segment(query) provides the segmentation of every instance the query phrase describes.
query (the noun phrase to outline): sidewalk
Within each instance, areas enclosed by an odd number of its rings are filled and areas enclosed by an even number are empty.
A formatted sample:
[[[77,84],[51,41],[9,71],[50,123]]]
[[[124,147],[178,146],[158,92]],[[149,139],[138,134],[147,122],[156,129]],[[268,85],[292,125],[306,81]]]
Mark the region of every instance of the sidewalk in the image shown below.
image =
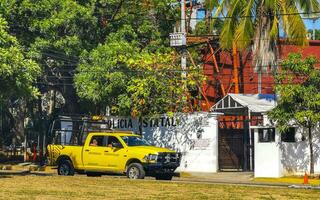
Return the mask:
[[[282,180],[284,178],[274,179],[270,179],[270,181],[267,180],[269,179],[263,179],[265,180],[261,181],[258,179],[254,179],[254,175],[253,172],[219,172],[217,173],[189,173],[191,174],[182,173],[180,177],[176,177],[173,179],[174,181],[191,182],[205,183],[228,184],[242,185],[251,186],[260,186],[279,187],[283,187],[302,188],[309,187],[307,188],[311,190],[310,185],[303,185],[303,180],[300,181],[302,182],[296,183],[286,182]],[[315,189],[319,189],[318,185],[317,187],[314,187]]]

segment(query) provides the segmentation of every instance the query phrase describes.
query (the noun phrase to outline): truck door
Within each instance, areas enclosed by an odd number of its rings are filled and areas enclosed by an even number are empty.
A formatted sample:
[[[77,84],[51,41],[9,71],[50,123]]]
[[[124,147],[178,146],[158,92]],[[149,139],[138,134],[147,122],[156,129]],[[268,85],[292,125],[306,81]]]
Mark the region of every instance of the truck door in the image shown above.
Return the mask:
[[[122,171],[124,170],[127,159],[127,149],[125,149],[123,145],[117,137],[113,136],[108,136],[107,145],[107,151],[105,154],[107,162],[108,167],[114,170],[115,171]]]
[[[102,171],[107,170],[109,169],[105,154],[109,151],[108,150],[106,144],[107,140],[107,136],[95,135],[94,135],[90,138],[89,136],[83,148],[83,164],[85,169],[88,170],[93,170]]]

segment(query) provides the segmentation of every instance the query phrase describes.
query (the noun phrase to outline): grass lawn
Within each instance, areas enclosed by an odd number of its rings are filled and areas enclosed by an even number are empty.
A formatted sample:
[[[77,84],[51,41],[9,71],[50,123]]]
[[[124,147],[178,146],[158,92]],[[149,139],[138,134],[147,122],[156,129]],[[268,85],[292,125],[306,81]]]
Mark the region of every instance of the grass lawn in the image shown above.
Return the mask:
[[[291,199],[319,199],[320,195],[320,191],[312,190],[296,189],[282,188],[243,186],[197,183],[164,182],[152,180],[130,180],[122,178],[117,178],[105,176],[101,177],[96,177],[76,176],[72,177],[52,176],[12,176],[10,177],[0,177],[0,199],[37,199],[41,200],[54,199],[173,199],[177,200],[196,199]]]

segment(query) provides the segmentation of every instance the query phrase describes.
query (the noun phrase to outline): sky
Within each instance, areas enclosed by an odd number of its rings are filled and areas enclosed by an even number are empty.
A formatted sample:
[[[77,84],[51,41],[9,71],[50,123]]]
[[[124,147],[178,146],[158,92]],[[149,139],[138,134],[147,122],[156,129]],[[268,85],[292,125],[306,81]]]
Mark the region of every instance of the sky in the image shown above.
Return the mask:
[[[313,29],[314,25],[316,29],[320,29],[320,19],[316,20],[314,24],[313,21],[314,20],[309,20],[305,19],[304,21],[307,28],[308,29]]]

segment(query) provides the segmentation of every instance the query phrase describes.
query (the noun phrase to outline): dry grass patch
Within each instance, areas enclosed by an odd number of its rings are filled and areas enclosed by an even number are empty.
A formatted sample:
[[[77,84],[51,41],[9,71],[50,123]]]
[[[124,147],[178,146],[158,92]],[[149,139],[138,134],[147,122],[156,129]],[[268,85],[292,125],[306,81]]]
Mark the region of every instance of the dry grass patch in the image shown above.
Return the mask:
[[[197,183],[197,184],[148,180],[130,180],[123,178],[106,176],[100,177],[75,176],[71,177],[53,176],[49,177],[31,176],[11,176],[13,177],[0,178],[0,199],[39,199],[43,200],[56,199],[166,199],[182,199],[186,200],[201,199],[319,199],[320,191],[283,188],[241,186]]]

